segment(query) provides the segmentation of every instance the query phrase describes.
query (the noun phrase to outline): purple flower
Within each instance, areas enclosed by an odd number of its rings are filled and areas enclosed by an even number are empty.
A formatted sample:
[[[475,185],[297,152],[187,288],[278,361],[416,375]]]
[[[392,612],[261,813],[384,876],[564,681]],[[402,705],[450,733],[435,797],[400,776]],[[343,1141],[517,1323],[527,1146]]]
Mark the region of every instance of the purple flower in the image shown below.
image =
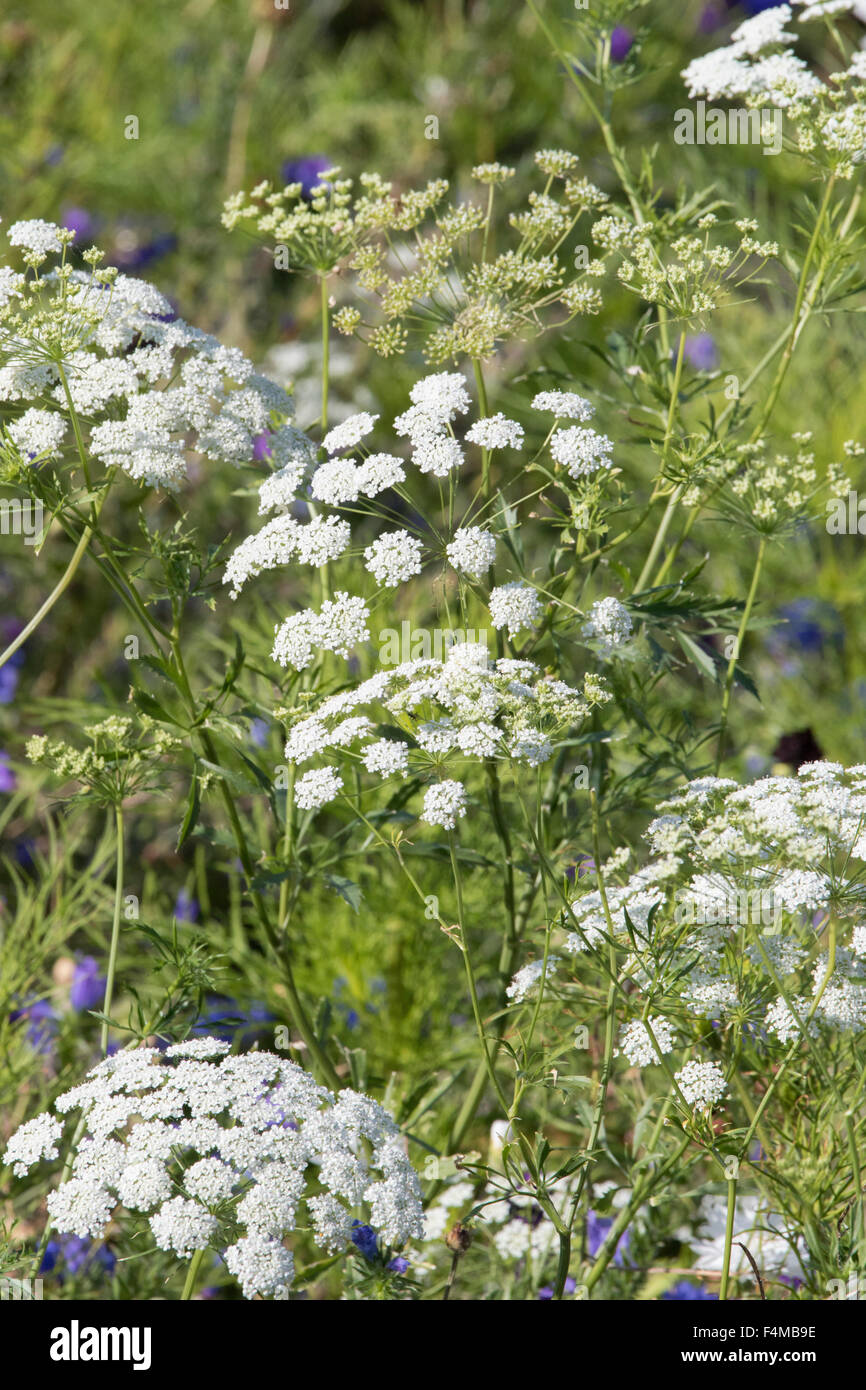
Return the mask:
[[[767,639],[767,647],[774,656],[780,656],[786,651],[796,650],[809,654],[821,655],[827,645],[840,650],[844,643],[844,631],[837,611],[832,604],[807,597],[802,597],[777,608],[777,616],[782,625],[771,630]]]
[[[94,957],[86,956],[76,964],[70,989],[70,1004],[74,1010],[81,1011],[93,1009],[104,1000],[106,979],[100,975],[98,962]]]
[[[622,62],[627,56],[633,46],[634,38],[630,30],[623,26],[616,26],[613,30],[610,37],[610,50],[611,60],[616,63]]]
[[[376,1260],[378,1255],[377,1236],[373,1228],[355,1219],[352,1224],[351,1240],[365,1259],[371,1262]]]
[[[687,1280],[681,1280],[674,1285],[661,1296],[663,1300],[672,1300],[701,1301],[718,1299],[718,1295],[710,1292],[702,1285],[692,1283]]]
[[[125,272],[141,270],[174,250],[178,244],[176,236],[169,234],[155,236],[150,240],[140,240],[137,232],[127,227],[122,229],[116,239],[111,262],[118,269]]]
[[[699,34],[709,34],[714,32],[726,22],[726,14],[724,8],[711,0],[711,3],[706,4],[700,14],[697,27]]]
[[[714,339],[710,333],[700,333],[686,338],[684,348],[684,355],[687,361],[697,370],[710,371],[716,368],[719,362],[719,352]]]
[[[387,1267],[389,1270],[402,1275],[409,1269],[409,1261],[405,1258],[401,1256],[396,1256],[388,1263]]]
[[[17,787],[17,777],[9,765],[9,755],[4,751],[0,750],[0,792],[13,792]]]
[[[256,717],[250,722],[250,739],[253,744],[258,747],[263,747],[267,740],[269,726],[268,721],[262,718]]]
[[[17,688],[19,677],[18,668],[23,664],[25,653],[21,646],[0,669],[0,704],[9,704],[13,698]],[[17,637],[24,624],[16,618],[8,618],[0,622],[0,632],[3,644],[7,644]]]
[[[613,1218],[601,1216],[591,1209],[587,1215],[587,1252],[590,1257],[595,1258],[605,1241],[613,1225]],[[630,1233],[627,1229],[619,1237],[614,1256],[613,1263],[618,1266],[623,1267],[630,1240]]]
[[[255,436],[253,448],[253,460],[260,462],[270,458],[272,454],[271,445],[271,435],[268,431]]]
[[[27,1039],[34,1051],[42,1055],[49,1055],[53,1049],[53,1041],[58,1029],[56,1016],[50,1004],[43,1000],[37,1000],[11,1012],[10,1021],[15,1022],[21,1019],[28,1019]]]
[[[301,185],[303,197],[309,199],[313,189],[321,180],[321,175],[332,166],[332,161],[322,154],[302,157],[298,159],[285,161],[282,166],[282,176],[286,184],[297,183]]]
[[[15,694],[19,678],[13,656],[0,670],[0,704],[7,704],[11,702]]]
[[[105,1272],[111,1276],[115,1268],[116,1257],[105,1245],[94,1248],[90,1238],[68,1235],[47,1243],[40,1266],[40,1273],[56,1271],[58,1260],[62,1262],[67,1272],[73,1276],[81,1272]],[[57,1281],[63,1283],[63,1274],[59,1270],[56,1274]]]
[[[85,208],[74,206],[62,208],[61,217],[61,226],[76,233],[76,239],[80,243],[92,240],[95,230],[95,224],[91,215]]]
[[[548,1301],[553,1300],[554,1294],[554,1290],[552,1286],[545,1286],[538,1290],[538,1299],[542,1301]],[[569,1275],[565,1281],[563,1291],[565,1295],[570,1295],[574,1293],[576,1289],[576,1281]]]
[[[253,1040],[261,1031],[260,1024],[274,1021],[275,1015],[263,1004],[255,1002],[247,1006],[241,1006],[235,999],[210,996],[207,1000],[207,1010],[198,1019],[192,1029],[191,1037],[214,1036],[231,1043],[238,1036],[243,1040]]]
[[[192,923],[197,922],[199,915],[199,902],[189,894],[186,889],[181,889],[177,896],[174,907],[174,916],[177,920]]]

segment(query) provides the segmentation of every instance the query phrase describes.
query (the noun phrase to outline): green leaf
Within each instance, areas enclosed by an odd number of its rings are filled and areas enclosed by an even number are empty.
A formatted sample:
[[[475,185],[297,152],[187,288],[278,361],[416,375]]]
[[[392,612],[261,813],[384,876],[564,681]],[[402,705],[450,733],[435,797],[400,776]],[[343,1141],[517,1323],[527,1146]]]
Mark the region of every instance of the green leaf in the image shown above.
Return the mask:
[[[249,794],[258,790],[256,782],[236,771],[201,758],[200,765],[207,769],[226,782],[232,791],[239,795]]]
[[[134,702],[142,711],[158,721],[168,723],[176,727],[183,727],[174,717],[170,715],[154,697],[144,690],[136,689],[132,692]]]
[[[335,892],[358,914],[362,899],[362,892],[360,886],[352,880],[333,874],[327,873],[322,876],[325,884]]]
[[[197,825],[201,807],[198,773],[194,770],[192,776],[186,809],[177,839],[176,848],[179,851]]]
[[[690,637],[678,629],[675,634],[683,650],[693,665],[712,680],[717,681],[719,677],[719,666],[711,654],[701,647]]]

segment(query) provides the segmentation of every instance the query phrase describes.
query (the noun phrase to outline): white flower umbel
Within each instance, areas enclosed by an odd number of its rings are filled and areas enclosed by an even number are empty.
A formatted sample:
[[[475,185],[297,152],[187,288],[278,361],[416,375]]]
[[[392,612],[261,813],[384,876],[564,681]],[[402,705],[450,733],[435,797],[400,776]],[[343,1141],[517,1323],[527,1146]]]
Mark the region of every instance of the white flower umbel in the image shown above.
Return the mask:
[[[480,419],[468,430],[465,437],[469,441],[489,450],[504,448],[521,449],[525,438],[523,428],[516,422],[508,419],[500,412],[493,416]]]
[[[494,535],[480,527],[471,526],[455,530],[453,539],[446,548],[447,558],[455,569],[474,578],[480,578],[489,570],[495,559],[496,551],[496,539]]]
[[[608,597],[593,604],[583,628],[583,635],[598,645],[603,655],[609,655],[629,641],[633,632],[633,624],[627,609],[620,601],[613,597]]]
[[[614,442],[606,436],[580,426],[573,426],[556,432],[551,438],[550,447],[554,459],[565,468],[574,480],[610,465]]]
[[[517,971],[506,990],[507,997],[515,1003],[522,1002],[528,997],[535,992],[542,978],[551,974],[559,963],[559,958],[554,955],[548,955],[546,965],[543,957],[528,963]]]
[[[9,424],[8,429],[9,435],[22,455],[28,460],[58,457],[62,443],[67,433],[67,422],[59,413],[34,408],[28,410],[16,421]]]
[[[721,1071],[716,1063],[708,1062],[691,1061],[675,1074],[675,1078],[685,1101],[696,1108],[711,1108],[722,1100],[726,1092],[726,1084]]]
[[[675,1045],[673,1032],[668,1022],[661,1017],[649,1017],[648,1022],[653,1036],[643,1021],[637,1020],[626,1025],[622,1031],[619,1042],[621,1053],[626,1056],[632,1066],[645,1067],[658,1062],[659,1056],[651,1038],[654,1037],[662,1056],[672,1051]]]
[[[64,436],[60,429],[73,422],[91,459],[106,469],[119,468],[140,485],[177,491],[187,478],[190,456],[196,452],[212,461],[241,466],[253,461],[256,437],[268,432],[275,469],[312,456],[301,432],[283,422],[293,411],[291,398],[278,385],[259,375],[244,354],[177,318],[166,296],[146,282],[105,270],[74,270],[67,264],[51,270],[45,260],[66,251],[75,234],[49,223],[36,219],[14,223],[6,235],[39,277],[35,279],[0,271],[0,314],[7,318],[13,307],[17,315],[14,331],[15,353],[6,353],[0,372],[0,399],[32,404],[13,427],[24,456],[55,456]]]
[[[421,819],[432,826],[438,826],[450,830],[456,828],[457,820],[465,816],[467,807],[467,798],[464,786],[456,780],[447,779],[429,787],[425,793]]]
[[[62,245],[62,230],[58,225],[39,219],[16,221],[10,225],[7,234],[10,244],[32,252],[41,257],[60,252]]]
[[[379,416],[363,411],[350,416],[326,434],[323,441],[323,447],[329,455],[338,453],[345,449],[353,447],[372,431]]]
[[[315,768],[303,775],[295,784],[294,797],[297,807],[306,810],[317,810],[337,797],[344,783],[339,775],[331,768]]]
[[[326,600],[318,613],[313,610],[306,610],[293,615],[277,628],[272,656],[280,665],[302,670],[309,665],[317,649],[332,651],[347,658],[351,648],[369,638],[367,624],[369,612],[364,601],[339,590],[333,600]]]
[[[98,1063],[79,1086],[59,1097],[55,1107],[60,1114],[81,1110],[81,1128],[76,1133],[69,1176],[47,1199],[51,1225],[62,1233],[100,1238],[109,1219],[125,1223],[124,1208],[135,1220],[149,1224],[149,1240],[182,1260],[205,1247],[220,1252],[246,1297],[285,1298],[293,1276],[293,1256],[284,1243],[298,1227],[311,1228],[313,1241],[328,1252],[346,1248],[357,1208],[365,1207],[383,1245],[395,1247],[424,1234],[420,1187],[395,1123],[384,1109],[367,1096],[348,1089],[335,1096],[291,1061],[265,1051],[231,1057],[226,1042],[208,1037],[170,1047],[163,1054],[155,1049],[124,1050]],[[3,1159],[21,1177],[42,1159],[57,1159],[63,1125],[45,1113],[20,1128],[11,1137]],[[331,1213],[325,1230],[319,1216],[325,1200]]]
[[[553,390],[536,394],[531,403],[534,409],[551,414],[558,418],[568,418],[585,422],[592,418],[595,409],[590,402],[576,393]]]
[[[510,638],[522,630],[531,629],[542,612],[542,605],[534,588],[515,580],[492,590],[489,597],[489,609],[493,626],[498,629],[506,627]]]
[[[422,546],[420,541],[403,529],[381,534],[364,552],[366,568],[373,575],[380,586],[395,587],[422,571]]]

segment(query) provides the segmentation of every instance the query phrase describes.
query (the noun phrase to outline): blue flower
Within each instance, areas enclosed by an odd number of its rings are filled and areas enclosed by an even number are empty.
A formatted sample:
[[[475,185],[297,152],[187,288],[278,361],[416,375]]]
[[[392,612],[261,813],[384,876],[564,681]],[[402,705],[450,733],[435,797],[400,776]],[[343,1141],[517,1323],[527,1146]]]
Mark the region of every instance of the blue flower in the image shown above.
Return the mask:
[[[613,1225],[613,1218],[601,1216],[591,1209],[587,1215],[587,1252],[590,1257],[594,1258],[598,1253]],[[621,1235],[618,1240],[613,1262],[617,1266],[623,1267],[630,1240],[630,1233],[627,1229]]]
[[[199,902],[189,894],[186,889],[181,889],[177,896],[174,907],[174,916],[177,920],[192,923],[197,922],[199,915]]]
[[[695,1301],[716,1300],[718,1295],[710,1292],[701,1285],[692,1283],[687,1280],[681,1280],[674,1285],[661,1296],[663,1300],[676,1300]]]
[[[104,1000],[106,980],[99,972],[99,965],[95,957],[87,956],[76,964],[70,989],[70,1004],[74,1010],[79,1011],[92,1009]]]
[[[377,1234],[373,1228],[355,1219],[352,1224],[351,1240],[365,1259],[372,1262],[378,1258]]]
[[[191,1037],[213,1036],[232,1043],[237,1036],[242,1040],[252,1041],[261,1030],[259,1024],[274,1021],[275,1017],[264,1004],[257,1002],[243,1006],[231,998],[211,997],[206,1000],[206,1010],[196,1022],[191,1031]]]
[[[286,184],[297,183],[301,185],[303,198],[309,199],[313,188],[321,182],[321,174],[332,167],[332,162],[326,156],[318,154],[285,161],[282,166],[282,176]]]
[[[0,792],[13,792],[17,787],[17,778],[14,772],[9,765],[9,755],[4,751],[0,750]]]
[[[687,336],[684,345],[684,356],[691,366],[700,371],[712,371],[719,365],[719,353],[715,340],[710,333],[700,333]]]
[[[616,26],[613,30],[610,37],[610,52],[611,60],[616,63],[624,61],[633,46],[634,38],[630,30],[623,26]]]
[[[553,1300],[554,1294],[554,1290],[552,1286],[544,1286],[538,1290],[537,1298],[542,1301],[549,1301]],[[576,1281],[569,1275],[565,1281],[563,1291],[565,1295],[570,1295],[574,1293],[576,1289]]]
[[[13,656],[0,670],[0,704],[9,704],[14,697],[17,688],[19,676],[15,666],[15,660]]]
[[[85,243],[92,240],[95,232],[95,224],[93,218],[87,209],[75,206],[64,207],[61,214],[61,226],[76,233],[76,240],[78,244]]]
[[[409,1269],[409,1261],[405,1258],[401,1256],[395,1256],[387,1265],[388,1270],[402,1275]]]
[[[177,237],[171,234],[156,236],[150,240],[139,242],[136,234],[132,234],[132,244],[127,245],[126,241],[129,236],[128,231],[123,244],[115,246],[111,263],[124,272],[140,270],[174,251],[178,245]]]
[[[40,1265],[40,1273],[55,1271],[59,1260],[65,1267],[66,1272],[73,1276],[83,1272],[89,1273],[104,1272],[111,1276],[116,1264],[116,1256],[104,1245],[94,1246],[89,1238],[68,1235],[56,1240],[50,1240],[46,1245]],[[63,1283],[63,1272],[56,1272],[58,1282]]]
[[[28,1019],[27,1039],[33,1049],[39,1054],[48,1055],[53,1051],[53,1041],[58,1029],[57,1019],[54,1010],[47,1001],[39,1000],[25,1004],[22,1008],[14,1010],[10,1013],[10,1021],[15,1022],[21,1019]]]
[[[269,728],[268,721],[262,718],[257,717],[251,720],[249,733],[251,742],[258,747],[263,747],[267,739]]]

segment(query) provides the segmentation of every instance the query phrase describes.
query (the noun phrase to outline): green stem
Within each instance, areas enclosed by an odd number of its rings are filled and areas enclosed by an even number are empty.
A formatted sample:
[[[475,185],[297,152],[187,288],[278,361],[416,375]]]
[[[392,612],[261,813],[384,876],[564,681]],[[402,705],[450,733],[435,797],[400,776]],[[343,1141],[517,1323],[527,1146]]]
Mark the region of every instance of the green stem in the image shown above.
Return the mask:
[[[9,645],[0,656],[0,669],[8,661],[38,627],[69,586],[93,538],[92,528],[88,525],[80,538],[67,567],[58,583],[36,613],[13,641]]]
[[[449,833],[449,847],[452,872],[457,898],[458,920],[460,932],[460,941],[473,1015],[487,1073],[504,1113],[508,1115],[509,1105],[496,1074],[480,1009],[475,978],[468,946],[462,887],[462,878],[456,853],[455,837],[453,831]]]
[[[762,536],[759,546],[749,592],[738,631],[735,650],[729,661],[726,676],[720,721],[719,737],[714,775],[718,776],[724,755],[724,745],[727,728],[730,702],[736,667],[747,628],[757,590],[767,542],[766,536]]]
[[[801,271],[789,338],[763,409],[752,435],[753,440],[759,438],[774,409],[798,340],[816,298],[823,276],[823,270],[819,270],[807,292],[807,278],[836,181],[836,174],[832,173],[827,184]]]
[[[489,407],[481,362],[473,357],[472,363],[478,396],[479,408],[482,418],[486,418],[489,413]],[[482,448],[482,494],[485,501],[489,501],[490,489],[490,465],[491,453],[490,449]]]
[[[255,873],[255,868],[234,798],[225,778],[220,777],[219,786],[255,910],[270,946],[283,965],[287,995],[292,1022],[302,1037],[313,1061],[327,1084],[339,1090],[342,1083],[332,1063],[320,1045],[302,1002],[296,985],[287,937],[274,928],[262,895],[251,886]],[[177,621],[171,632],[171,649],[183,696],[192,721],[197,719],[198,711],[184,664]],[[197,726],[195,734],[208,762],[220,767],[219,754],[207,730]]]
[[[682,486],[676,486],[671,493],[664,513],[650,550],[635,586],[635,592],[642,591],[654,568],[675,510],[682,492]],[[671,388],[671,393],[659,472],[662,476],[666,464],[676,416],[683,365],[686,334],[682,331],[679,338],[676,361]]]
[[[828,984],[835,970],[837,925],[835,918],[831,918],[829,932],[828,957],[828,968],[820,987],[814,997],[810,1009],[803,1022],[802,1028],[797,1034],[765,1093],[755,1113],[742,1145],[741,1153],[744,1159],[747,1159],[751,1142],[762,1116],[794,1056],[798,1050],[811,1021],[815,1014]]]
[[[124,828],[122,806],[118,803],[115,808],[116,857],[114,908],[107,974],[103,1005],[103,1013],[106,1017],[103,1021],[101,1030],[100,1045],[103,1056],[107,1056],[109,1027],[107,1020],[111,1009],[119,940],[124,871]]]
[[[180,1301],[187,1301],[191,1300],[194,1290],[201,1263],[206,1252],[206,1247],[195,1251],[190,1261],[183,1290]]]
[[[727,1208],[725,1238],[722,1266],[722,1275],[719,1296],[719,1300],[724,1302],[727,1298],[735,1211],[737,1187],[737,1179],[731,1177],[728,1181],[727,1192]]]
[[[320,429],[323,436],[327,433],[328,425],[329,391],[329,348],[330,344],[328,291],[326,274],[320,274],[321,341],[322,347],[322,380]]]

